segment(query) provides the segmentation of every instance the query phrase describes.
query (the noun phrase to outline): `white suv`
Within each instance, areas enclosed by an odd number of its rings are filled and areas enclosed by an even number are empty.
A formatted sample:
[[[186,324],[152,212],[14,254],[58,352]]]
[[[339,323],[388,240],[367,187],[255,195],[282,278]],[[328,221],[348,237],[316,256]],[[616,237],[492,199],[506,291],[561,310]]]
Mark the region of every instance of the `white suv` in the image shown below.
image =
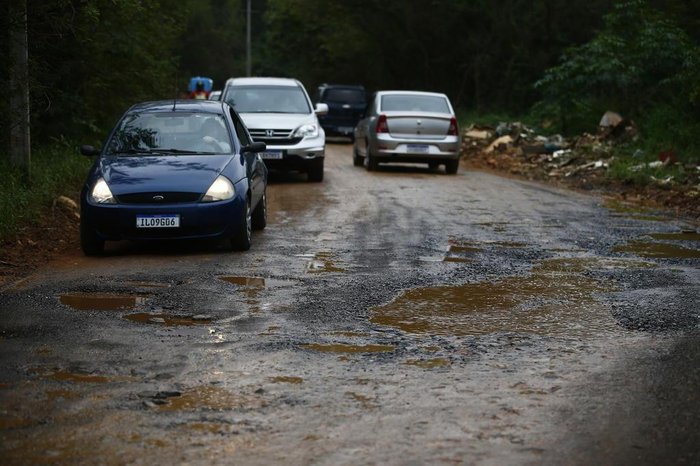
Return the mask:
[[[329,107],[325,104],[319,104],[314,108],[304,86],[296,79],[251,77],[229,79],[224,88],[221,99],[233,107],[239,114],[254,140],[266,143],[267,149],[260,153],[269,169],[291,170],[307,172],[309,181],[319,182],[323,180],[323,171],[325,152],[325,134],[316,116],[326,114]]]

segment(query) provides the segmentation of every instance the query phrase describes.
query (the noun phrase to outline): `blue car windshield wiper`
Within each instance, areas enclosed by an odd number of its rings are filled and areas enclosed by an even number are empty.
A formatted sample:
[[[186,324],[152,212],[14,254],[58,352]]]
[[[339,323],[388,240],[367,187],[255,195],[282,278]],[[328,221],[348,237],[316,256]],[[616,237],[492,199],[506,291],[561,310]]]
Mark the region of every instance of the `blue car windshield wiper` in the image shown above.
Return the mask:
[[[215,154],[214,152],[204,151],[199,151],[187,150],[172,148],[155,148],[149,151],[153,153],[168,154],[168,153],[175,154],[198,155],[206,155]]]
[[[147,149],[129,148],[131,149],[126,149],[114,150],[109,152],[109,155],[119,155],[123,154],[136,155],[148,154],[151,153],[151,149]]]

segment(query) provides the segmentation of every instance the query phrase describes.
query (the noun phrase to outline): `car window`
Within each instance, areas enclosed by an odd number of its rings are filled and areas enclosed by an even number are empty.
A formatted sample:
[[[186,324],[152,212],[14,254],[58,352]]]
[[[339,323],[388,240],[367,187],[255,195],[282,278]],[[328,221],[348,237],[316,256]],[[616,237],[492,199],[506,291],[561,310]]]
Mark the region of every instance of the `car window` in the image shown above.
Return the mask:
[[[215,154],[231,153],[232,141],[224,118],[220,115],[205,113],[192,113],[176,112],[154,113],[130,113],[122,119],[107,145],[107,154],[121,154],[159,152]]]
[[[367,115],[373,115],[377,113],[376,108],[376,94],[372,94],[368,111],[367,110]]]
[[[225,101],[230,105],[239,113],[302,113],[306,114],[311,113],[311,108],[304,92],[299,86],[273,86],[231,86],[226,93]]]
[[[365,95],[364,91],[357,89],[330,88],[325,91],[323,98],[324,102],[333,102],[346,103],[363,104],[365,101]]]
[[[408,94],[392,94],[382,96],[381,101],[381,111],[416,111],[442,113],[451,113],[447,100],[441,96],[416,95]]]
[[[234,124],[235,131],[242,146],[245,146],[251,144],[251,140],[249,136],[248,132],[244,125],[240,119],[231,108],[231,117]]]

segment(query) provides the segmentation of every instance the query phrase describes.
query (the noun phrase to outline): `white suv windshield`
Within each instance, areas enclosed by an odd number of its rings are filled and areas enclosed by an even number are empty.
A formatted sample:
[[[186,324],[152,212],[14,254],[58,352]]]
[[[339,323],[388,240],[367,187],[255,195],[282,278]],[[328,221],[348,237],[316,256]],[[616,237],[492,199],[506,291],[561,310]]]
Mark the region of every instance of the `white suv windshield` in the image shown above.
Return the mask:
[[[312,112],[305,94],[300,87],[284,86],[233,86],[228,89],[225,100],[229,105],[233,106],[238,113],[274,113],[307,114]]]

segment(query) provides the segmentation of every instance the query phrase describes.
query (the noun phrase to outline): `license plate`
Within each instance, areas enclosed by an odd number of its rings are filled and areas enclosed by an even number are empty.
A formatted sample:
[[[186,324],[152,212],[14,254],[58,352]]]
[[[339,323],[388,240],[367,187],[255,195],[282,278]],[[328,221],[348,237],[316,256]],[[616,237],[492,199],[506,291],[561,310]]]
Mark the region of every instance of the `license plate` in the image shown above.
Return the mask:
[[[136,228],[180,228],[180,215],[142,215],[136,217]]]
[[[277,151],[271,150],[273,151],[264,151],[260,153],[260,154],[263,159],[282,159],[283,157],[283,152],[281,151]]]
[[[352,133],[354,128],[352,127],[339,127],[338,130],[339,132],[347,134]]]
[[[429,151],[429,147],[428,145],[420,144],[408,144],[407,147],[407,151],[413,153],[428,153]]]

